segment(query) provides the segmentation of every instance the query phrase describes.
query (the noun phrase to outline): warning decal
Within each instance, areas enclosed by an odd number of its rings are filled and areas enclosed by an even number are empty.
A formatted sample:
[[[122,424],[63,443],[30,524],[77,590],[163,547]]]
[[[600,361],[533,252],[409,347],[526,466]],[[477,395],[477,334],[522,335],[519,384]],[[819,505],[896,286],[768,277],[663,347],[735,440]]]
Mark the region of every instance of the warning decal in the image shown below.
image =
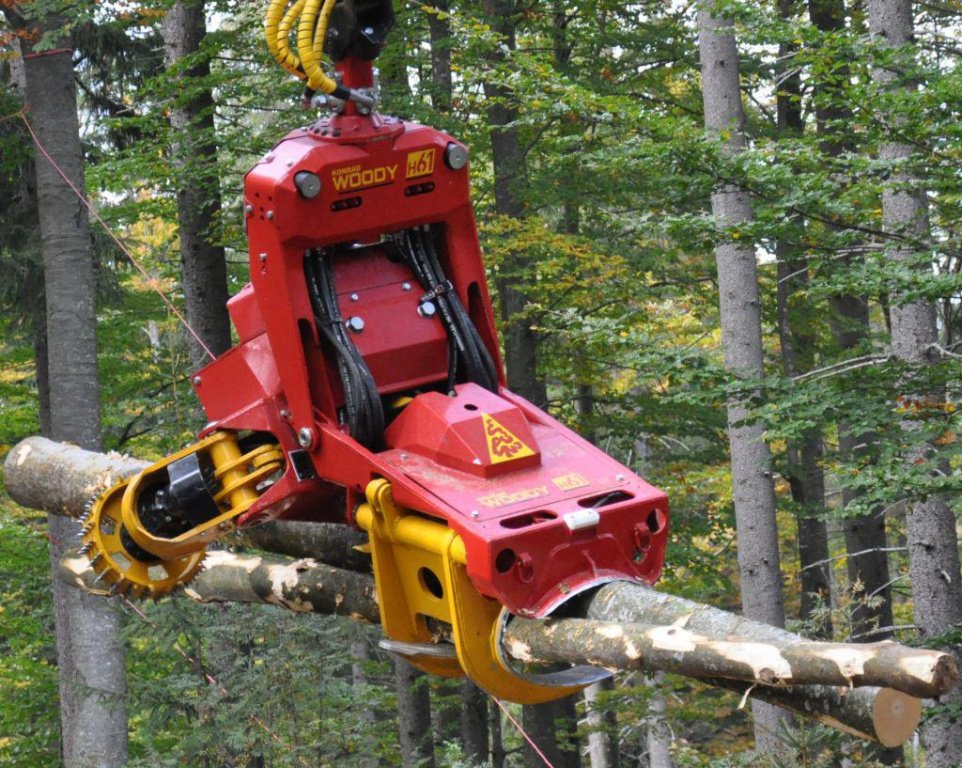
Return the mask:
[[[492,464],[500,463],[534,455],[534,451],[519,438],[498,421],[488,414],[482,413],[482,417],[489,458]]]

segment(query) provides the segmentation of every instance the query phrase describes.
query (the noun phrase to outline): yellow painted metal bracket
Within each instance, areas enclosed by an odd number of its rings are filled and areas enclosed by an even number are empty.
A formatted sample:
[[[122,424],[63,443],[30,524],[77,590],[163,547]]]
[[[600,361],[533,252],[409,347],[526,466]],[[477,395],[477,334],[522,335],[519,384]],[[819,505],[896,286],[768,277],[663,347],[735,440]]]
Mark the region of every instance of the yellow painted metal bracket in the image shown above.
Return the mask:
[[[359,506],[356,512],[357,523],[369,534],[378,599],[384,633],[393,641],[418,645],[437,641],[431,619],[451,625],[456,658],[447,658],[430,655],[411,655],[408,660],[423,671],[445,676],[466,675],[491,695],[514,702],[532,704],[554,700],[578,692],[587,682],[570,685],[538,684],[511,669],[502,659],[500,648],[501,604],[480,594],[467,576],[465,546],[458,534],[442,522],[400,507],[394,501],[390,483],[382,478],[371,482],[366,489],[367,503]]]
[[[224,535],[230,522],[248,509],[260,496],[255,486],[284,466],[284,457],[276,444],[261,445],[242,455],[235,432],[219,431],[214,432],[206,438],[158,462],[131,479],[124,493],[122,505],[122,514],[124,526],[133,540],[146,550],[163,559],[177,558],[202,549],[211,541]],[[221,511],[218,515],[173,538],[154,535],[140,521],[137,499],[154,483],[167,483],[167,466],[191,454],[206,451],[210,456],[220,488],[214,499]]]

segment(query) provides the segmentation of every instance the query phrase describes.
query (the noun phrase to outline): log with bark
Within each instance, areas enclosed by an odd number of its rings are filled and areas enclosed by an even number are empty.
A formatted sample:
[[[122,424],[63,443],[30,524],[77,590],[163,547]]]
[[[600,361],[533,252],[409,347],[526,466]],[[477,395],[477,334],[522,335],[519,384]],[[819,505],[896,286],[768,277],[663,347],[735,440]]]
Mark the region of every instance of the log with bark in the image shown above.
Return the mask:
[[[812,642],[786,631],[633,583],[615,582],[573,601],[568,607],[569,619],[514,620],[507,629],[504,646],[518,662],[559,661],[596,664],[613,669],[663,669],[699,679],[771,702],[861,736],[894,746],[909,737],[919,721],[920,703],[916,696],[937,697],[954,687],[960,672],[949,654],[909,648],[891,642],[862,645]],[[205,570],[181,592],[197,601],[261,602],[297,611],[335,614],[373,623],[379,620],[372,576],[359,572],[364,565],[345,526],[331,526],[332,542],[300,550],[284,523],[274,524],[255,539],[262,548],[277,541],[279,550],[317,556],[297,558],[216,550],[208,554]],[[89,497],[146,464],[121,456],[99,454],[32,437],[12,448],[4,466],[9,495],[25,506],[77,517]],[[61,569],[64,579],[89,591],[98,591],[84,558],[65,557]],[[297,529],[306,536],[324,538],[325,527]]]

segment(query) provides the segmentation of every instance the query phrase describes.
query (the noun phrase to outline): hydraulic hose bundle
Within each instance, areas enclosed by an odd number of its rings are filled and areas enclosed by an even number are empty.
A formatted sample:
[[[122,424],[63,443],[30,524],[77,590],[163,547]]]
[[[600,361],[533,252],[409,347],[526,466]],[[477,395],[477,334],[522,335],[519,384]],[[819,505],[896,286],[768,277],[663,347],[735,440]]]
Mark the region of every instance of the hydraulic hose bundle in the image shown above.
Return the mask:
[[[289,5],[288,0],[272,0],[268,8],[265,23],[265,35],[269,51],[283,68],[306,82],[308,88],[345,99],[350,98],[350,91],[342,88],[325,73],[321,65],[330,19],[337,0],[298,0]],[[292,49],[291,34],[295,33],[296,49]]]
[[[316,326],[320,335],[330,346],[334,353],[345,397],[344,418],[352,437],[366,447],[373,450],[380,447],[385,426],[383,407],[376,384],[364,359],[349,336],[339,309],[333,275],[332,256],[329,252],[315,251],[308,252],[305,262],[305,269]]]
[[[449,356],[449,391],[456,383],[473,382],[493,392],[498,392],[498,378],[495,363],[452,285],[443,272],[430,231],[426,227],[424,230],[412,229],[400,233],[398,240],[403,254],[422,287],[428,292],[422,299],[422,303],[429,301],[437,305],[448,336],[449,346],[452,352]]]

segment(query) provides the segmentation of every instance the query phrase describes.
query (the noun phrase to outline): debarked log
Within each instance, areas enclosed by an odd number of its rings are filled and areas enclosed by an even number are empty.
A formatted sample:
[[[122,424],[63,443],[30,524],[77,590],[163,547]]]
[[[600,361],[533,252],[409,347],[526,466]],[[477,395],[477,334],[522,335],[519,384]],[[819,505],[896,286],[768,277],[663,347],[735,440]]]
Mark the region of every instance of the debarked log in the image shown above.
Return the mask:
[[[225,551],[213,551],[208,554],[207,567],[179,594],[200,602],[265,603],[292,610],[332,613],[372,622],[379,621],[372,577],[323,565],[310,560],[237,554]],[[887,746],[896,746],[909,738],[917,726],[921,711],[921,700],[894,689],[868,686],[855,688],[827,685],[799,685],[788,687],[773,687],[761,681],[696,676],[705,683],[767,701],[862,738],[878,741]],[[96,575],[82,556],[72,553],[61,560],[61,574],[69,583],[93,593],[105,595],[111,594],[95,581]],[[545,657],[558,656],[577,663],[597,662],[593,653],[565,653],[561,642],[558,649],[552,649],[550,639],[538,645],[548,649]],[[516,646],[521,638],[513,636],[513,626],[509,625],[506,636],[506,650],[519,655],[518,662],[530,661],[532,656]],[[542,621],[515,619],[516,628],[545,626]],[[587,627],[597,623],[589,620],[567,619],[575,627],[579,621]],[[657,660],[652,665],[640,664],[643,668],[658,669]]]
[[[890,745],[903,741],[919,721],[919,700],[893,688],[851,687],[874,681],[925,695],[943,694],[959,675],[952,662],[937,652],[919,651],[889,642],[875,658],[837,656],[835,644],[829,654],[822,645],[716,608],[674,597],[638,584],[617,581],[573,602],[566,613],[575,617],[618,625],[658,625],[662,632],[675,628],[678,637],[701,635],[718,642],[739,643],[731,638],[746,638],[752,645],[778,643],[788,651],[780,656],[793,670],[789,677],[774,664],[743,663],[724,670],[711,663],[689,671],[697,677],[710,677],[712,683],[762,698],[856,734]],[[327,566],[317,561],[330,552],[345,551],[341,545],[319,549],[318,557],[297,559],[236,554],[225,550],[209,553],[207,567],[182,593],[195,600],[269,603],[293,610],[340,614],[367,621],[379,619],[371,576]],[[25,506],[73,516],[81,514],[85,500],[147,464],[127,457],[99,454],[37,438],[30,438],[11,449],[4,466],[9,495]],[[74,583],[96,591],[92,574],[81,559],[66,558],[63,564],[64,575]],[[621,667],[621,660],[610,663],[588,652],[572,660]],[[801,679],[821,684],[780,687],[771,684],[797,683]],[[805,649],[818,657],[804,663],[797,658]],[[890,679],[883,676],[881,660],[892,667]],[[647,666],[655,669],[656,657],[650,657]],[[519,632],[524,623],[514,624]]]
[[[783,687],[788,685],[887,686],[919,698],[934,698],[953,688],[960,673],[954,658],[949,654],[905,647],[895,642],[856,644],[805,641],[796,637],[765,641],[752,636],[713,638],[677,625],[667,626],[578,619],[513,619],[505,634],[505,649],[516,659],[534,662],[588,663],[616,670],[655,669],[698,678],[723,678]]]

